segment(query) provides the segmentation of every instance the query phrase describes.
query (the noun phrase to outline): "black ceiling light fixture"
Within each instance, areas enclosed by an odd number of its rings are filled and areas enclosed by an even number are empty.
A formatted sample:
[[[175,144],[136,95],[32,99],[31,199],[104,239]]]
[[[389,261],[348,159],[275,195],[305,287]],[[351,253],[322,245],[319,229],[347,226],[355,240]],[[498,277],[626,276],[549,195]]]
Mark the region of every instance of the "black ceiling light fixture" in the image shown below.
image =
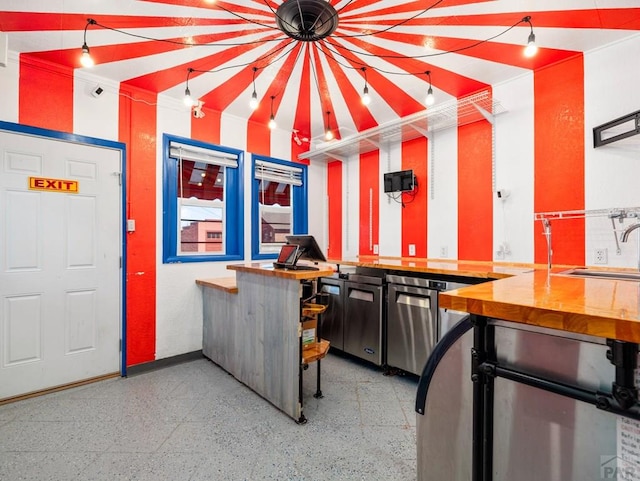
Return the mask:
[[[86,68],[90,68],[94,66],[94,61],[91,56],[89,47],[88,47],[86,39],[87,35],[87,30],[90,25],[94,25],[97,23],[94,19],[88,18],[84,30],[84,38],[80,60],[82,66]]]
[[[310,0],[285,0],[278,8],[276,12],[276,23],[279,29],[288,36],[296,40],[307,42],[313,42],[324,39],[333,33],[336,29],[338,25],[338,14],[332,5],[328,1]]]

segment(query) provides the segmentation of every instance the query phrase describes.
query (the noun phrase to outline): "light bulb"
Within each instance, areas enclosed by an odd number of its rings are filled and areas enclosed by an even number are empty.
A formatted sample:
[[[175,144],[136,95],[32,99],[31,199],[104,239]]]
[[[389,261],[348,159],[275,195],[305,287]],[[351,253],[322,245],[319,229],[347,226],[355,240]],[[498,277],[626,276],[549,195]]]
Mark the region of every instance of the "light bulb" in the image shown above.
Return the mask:
[[[369,94],[368,88],[369,87],[365,86],[363,92],[362,97],[361,95],[361,100],[364,105],[369,105],[371,101],[371,98]]]
[[[537,53],[538,49],[538,48],[535,42],[535,35],[532,31],[529,36],[528,39],[528,43],[526,47],[525,46],[524,55],[527,57],[532,57]]]
[[[325,135],[325,140],[329,141],[333,139],[334,137],[334,135],[331,129],[327,129]]]
[[[188,107],[192,107],[195,105],[195,101],[191,95],[190,90],[188,87],[185,90],[185,95],[183,100],[185,105]]]
[[[89,48],[85,42],[82,47],[82,53],[80,59],[81,65],[84,67],[89,68],[93,66],[94,66],[94,61],[91,57]]]
[[[273,115],[272,115],[268,123],[268,128],[272,130],[276,128],[277,125]]]
[[[251,99],[249,104],[251,109],[254,110],[256,110],[259,105],[259,104],[255,90],[252,94]]]
[[[430,86],[427,93],[425,101],[425,103],[428,107],[429,106],[433,105],[435,101],[435,96],[434,98],[432,87]]]

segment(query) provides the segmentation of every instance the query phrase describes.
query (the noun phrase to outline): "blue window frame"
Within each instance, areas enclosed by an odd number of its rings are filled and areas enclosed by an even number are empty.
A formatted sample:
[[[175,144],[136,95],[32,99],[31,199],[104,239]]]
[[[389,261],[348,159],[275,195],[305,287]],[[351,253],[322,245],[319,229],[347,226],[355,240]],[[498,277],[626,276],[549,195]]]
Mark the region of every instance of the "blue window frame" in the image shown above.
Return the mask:
[[[253,154],[251,174],[252,198],[252,259],[269,259],[276,258],[281,246],[286,242],[285,235],[296,234],[306,234],[308,229],[307,165]]]
[[[243,250],[244,237],[243,192],[242,174],[243,170],[243,151],[170,135],[164,133],[163,138],[163,263],[226,261],[244,259]]]

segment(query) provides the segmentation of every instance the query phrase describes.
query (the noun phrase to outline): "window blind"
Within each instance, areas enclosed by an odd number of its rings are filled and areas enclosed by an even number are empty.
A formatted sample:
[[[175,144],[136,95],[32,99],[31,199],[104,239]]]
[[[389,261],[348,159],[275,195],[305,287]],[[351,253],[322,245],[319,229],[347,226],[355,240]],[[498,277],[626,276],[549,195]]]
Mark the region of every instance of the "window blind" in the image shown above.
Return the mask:
[[[301,168],[259,160],[255,160],[255,178],[259,180],[271,181],[281,183],[290,184],[296,186],[302,186],[302,170]]]
[[[169,156],[172,158],[200,162],[227,167],[237,168],[238,164],[238,156],[234,154],[213,150],[175,142],[171,142],[169,148]]]

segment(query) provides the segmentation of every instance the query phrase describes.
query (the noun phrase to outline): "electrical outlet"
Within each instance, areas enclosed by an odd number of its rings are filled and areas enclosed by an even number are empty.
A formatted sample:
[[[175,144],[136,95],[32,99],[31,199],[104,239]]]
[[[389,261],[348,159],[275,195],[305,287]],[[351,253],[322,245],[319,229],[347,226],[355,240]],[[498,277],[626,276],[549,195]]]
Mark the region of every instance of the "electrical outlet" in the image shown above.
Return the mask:
[[[416,254],[416,248],[415,244],[409,244],[408,247],[409,255],[411,256],[415,256]]]
[[[379,246],[378,244],[374,244],[373,247],[373,252],[375,255],[379,254]]]
[[[440,258],[446,258],[448,255],[448,250],[447,246],[441,246],[440,249]]]
[[[594,264],[607,264],[608,262],[607,248],[598,248],[594,250]]]

